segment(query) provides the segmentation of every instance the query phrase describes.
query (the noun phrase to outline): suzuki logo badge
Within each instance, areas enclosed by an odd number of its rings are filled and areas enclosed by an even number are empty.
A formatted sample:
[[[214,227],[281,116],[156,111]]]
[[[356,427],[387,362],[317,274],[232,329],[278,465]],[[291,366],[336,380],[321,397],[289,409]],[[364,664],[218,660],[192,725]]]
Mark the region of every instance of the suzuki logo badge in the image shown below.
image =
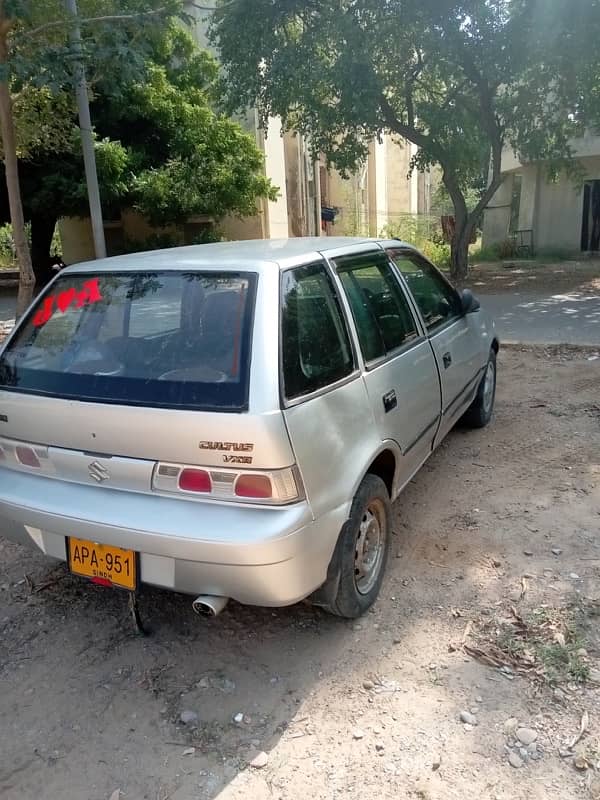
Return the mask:
[[[101,464],[97,460],[88,465],[88,472],[91,478],[93,478],[96,482],[101,483],[109,479],[110,475],[109,471]]]

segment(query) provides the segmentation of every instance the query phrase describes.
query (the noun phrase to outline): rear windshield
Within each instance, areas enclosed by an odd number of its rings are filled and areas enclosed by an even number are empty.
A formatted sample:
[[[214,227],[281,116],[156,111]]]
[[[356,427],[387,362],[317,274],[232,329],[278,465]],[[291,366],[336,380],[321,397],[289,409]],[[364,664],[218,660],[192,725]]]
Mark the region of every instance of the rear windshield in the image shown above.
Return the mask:
[[[177,408],[220,409],[237,411],[247,409],[252,318],[257,277],[253,273],[181,272],[164,272],[63,275],[41,298],[0,358],[0,388],[79,400]]]

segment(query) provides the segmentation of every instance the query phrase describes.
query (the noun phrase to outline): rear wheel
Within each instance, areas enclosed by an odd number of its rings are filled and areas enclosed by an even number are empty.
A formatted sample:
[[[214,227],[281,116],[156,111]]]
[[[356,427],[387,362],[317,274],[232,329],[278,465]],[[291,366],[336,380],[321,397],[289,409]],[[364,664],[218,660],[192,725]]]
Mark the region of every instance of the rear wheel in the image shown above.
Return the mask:
[[[386,486],[379,477],[370,474],[365,477],[354,498],[349,518],[341,532],[329,570],[328,580],[312,599],[314,603],[321,606],[330,613],[347,618],[356,618],[365,612],[376,600],[382,583],[388,556],[391,533],[391,502]]]
[[[474,401],[462,418],[461,422],[465,425],[472,428],[484,428],[490,421],[493,413],[496,389],[496,352],[492,349]]]

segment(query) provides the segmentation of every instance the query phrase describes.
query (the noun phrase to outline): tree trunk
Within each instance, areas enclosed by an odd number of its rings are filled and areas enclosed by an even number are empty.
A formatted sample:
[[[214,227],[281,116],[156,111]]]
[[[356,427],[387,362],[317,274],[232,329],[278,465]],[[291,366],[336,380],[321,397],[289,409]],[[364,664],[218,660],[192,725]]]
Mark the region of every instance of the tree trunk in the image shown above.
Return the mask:
[[[450,274],[453,281],[460,285],[467,275],[468,269],[468,251],[472,232],[476,221],[469,215],[464,195],[456,176],[449,167],[443,165],[442,179],[453,203],[455,224],[454,231],[451,242],[451,251]]]
[[[12,104],[8,75],[8,35],[13,23],[5,16],[4,1],[0,0],[0,127],[2,137],[7,187],[13,236],[20,273],[16,312],[17,319],[21,316],[31,301],[33,294],[35,280],[26,235],[18,172],[18,164]]]
[[[457,225],[451,243],[451,250],[450,273],[453,282],[460,286],[468,275],[468,254],[472,228],[469,226],[463,226],[461,230]]]
[[[50,251],[57,219],[50,209],[46,215],[35,214],[31,216],[31,254],[35,279],[35,288],[38,293],[54,277],[55,273],[50,264]]]

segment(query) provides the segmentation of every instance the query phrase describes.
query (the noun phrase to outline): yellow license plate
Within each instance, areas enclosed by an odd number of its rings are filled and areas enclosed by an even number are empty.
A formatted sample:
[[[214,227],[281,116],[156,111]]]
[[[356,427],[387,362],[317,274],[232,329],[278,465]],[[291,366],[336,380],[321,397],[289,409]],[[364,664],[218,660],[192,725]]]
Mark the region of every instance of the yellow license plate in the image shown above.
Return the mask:
[[[115,586],[135,591],[137,579],[137,557],[134,551],[119,548],[70,537],[68,543],[70,569],[73,573],[90,579],[98,583]]]

